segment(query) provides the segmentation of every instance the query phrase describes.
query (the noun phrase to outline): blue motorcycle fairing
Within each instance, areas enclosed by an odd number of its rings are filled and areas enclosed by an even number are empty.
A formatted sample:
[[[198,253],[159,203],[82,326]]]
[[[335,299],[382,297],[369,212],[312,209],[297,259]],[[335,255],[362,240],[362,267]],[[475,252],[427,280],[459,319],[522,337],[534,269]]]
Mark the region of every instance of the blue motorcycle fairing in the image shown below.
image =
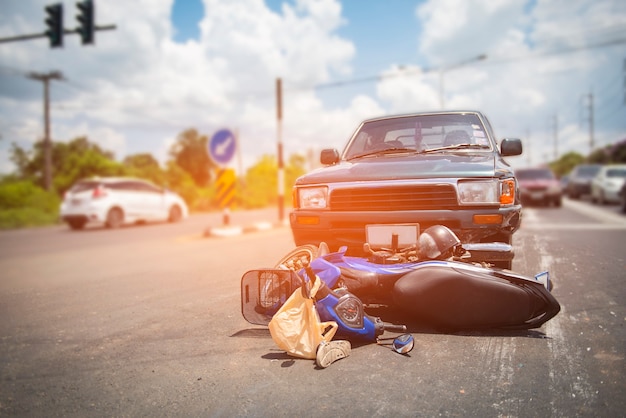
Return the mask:
[[[311,262],[311,266],[317,275],[331,288],[335,286],[341,275],[341,269],[347,269],[357,271],[361,271],[372,272],[382,276],[388,275],[393,276],[399,276],[416,270],[422,267],[436,265],[454,267],[474,271],[480,271],[486,274],[523,281],[538,281],[542,275],[546,275],[547,283],[543,285],[549,290],[551,290],[551,285],[548,272],[543,272],[539,273],[532,278],[529,278],[508,270],[494,269],[490,269],[472,264],[461,262],[442,260],[428,260],[408,263],[386,264],[380,264],[371,262],[365,258],[350,256],[346,256],[344,252],[336,252],[317,258]]]
[[[374,341],[376,336],[380,334],[379,328],[376,325],[375,319],[364,314],[363,307],[359,299],[348,293],[342,295],[332,291],[320,298],[316,298],[316,308],[320,317],[324,321],[334,321],[338,324],[337,335],[349,339],[358,339],[366,341]],[[353,302],[360,304],[359,308],[352,312],[355,315],[360,315],[361,317],[357,326],[350,327],[342,317],[338,313],[338,305],[346,298],[353,298]]]

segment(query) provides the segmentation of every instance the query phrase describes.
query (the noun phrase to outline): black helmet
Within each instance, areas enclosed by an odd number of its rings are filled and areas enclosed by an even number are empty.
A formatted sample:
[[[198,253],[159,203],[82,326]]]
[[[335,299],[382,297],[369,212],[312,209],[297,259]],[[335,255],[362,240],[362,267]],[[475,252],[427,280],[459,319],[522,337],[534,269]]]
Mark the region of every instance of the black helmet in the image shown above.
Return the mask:
[[[429,227],[420,234],[418,241],[418,252],[420,259],[445,259],[452,256],[457,246],[461,244],[459,239],[452,230],[442,225],[435,225],[430,227]]]

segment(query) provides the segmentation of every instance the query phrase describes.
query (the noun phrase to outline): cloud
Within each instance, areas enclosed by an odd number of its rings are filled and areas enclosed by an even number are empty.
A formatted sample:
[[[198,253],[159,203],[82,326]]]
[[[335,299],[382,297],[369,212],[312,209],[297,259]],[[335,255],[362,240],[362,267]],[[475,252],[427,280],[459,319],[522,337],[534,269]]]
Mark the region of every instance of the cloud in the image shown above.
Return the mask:
[[[553,140],[554,118],[562,121],[557,132],[561,153],[573,150],[584,154],[588,153],[590,109],[584,100],[591,94],[596,104],[594,117],[609,114],[623,105],[608,92],[625,88],[620,80],[626,34],[626,7],[614,1],[565,1],[541,0],[529,3],[525,1],[453,0],[430,0],[416,7],[416,17],[423,22],[418,49],[435,68],[457,67],[443,72],[447,108],[477,108],[488,114],[498,134],[505,136],[532,137],[525,152],[531,161],[539,162],[546,153],[542,145]],[[596,145],[617,140],[625,135],[626,125],[617,118],[608,116],[602,125],[597,125],[595,135],[602,138]],[[455,65],[479,54],[487,54],[487,60]],[[609,41],[622,38],[622,44],[615,47],[602,47]],[[396,96],[395,104],[406,102],[406,97]],[[525,157],[519,157],[512,163],[525,164]],[[431,83],[437,84],[436,78],[431,76]]]
[[[170,18],[173,0],[97,1],[97,23],[118,25],[114,31],[97,31],[95,46],[81,46],[78,35],[66,35],[64,49],[50,49],[46,39],[4,44],[0,51],[0,170],[7,172],[8,151],[11,141],[27,147],[43,135],[42,84],[24,77],[30,71],[60,70],[66,78],[50,84],[52,134],[55,140],[70,140],[83,135],[114,151],[119,160],[129,154],[151,152],[163,162],[174,137],[191,127],[208,136],[224,126],[239,132],[243,157],[246,167],[263,154],[275,153],[277,138],[275,82],[278,77],[283,79],[284,105],[282,132],[286,155],[327,147],[341,148],[362,119],[383,114],[439,109],[441,86],[446,107],[481,109],[490,117],[499,136],[531,137],[538,143],[552,135],[551,121],[557,115],[562,148],[587,152],[583,140],[588,129],[589,96],[593,95],[598,145],[623,138],[626,127],[622,113],[624,43],[601,47],[601,43],[625,37],[626,6],[616,1],[440,0],[415,3],[414,32],[404,35],[418,40],[416,51],[407,50],[407,61],[420,63],[401,68],[390,62],[380,81],[361,91],[354,89],[339,103],[317,85],[369,74],[367,69],[355,68],[357,47],[369,47],[345,37],[343,29],[359,18],[359,13],[347,15],[339,0],[296,0],[283,2],[279,11],[268,8],[263,0],[204,0],[205,16],[199,21],[200,39],[175,43]],[[43,31],[44,5],[40,0],[6,1],[0,20],[0,37]],[[63,1],[67,27],[74,25],[75,1]],[[393,8],[389,8],[390,15],[380,18],[387,23],[393,21]],[[539,156],[545,153],[535,144],[529,150]],[[473,61],[479,54],[487,54],[487,60]],[[388,39],[401,45],[404,39]]]

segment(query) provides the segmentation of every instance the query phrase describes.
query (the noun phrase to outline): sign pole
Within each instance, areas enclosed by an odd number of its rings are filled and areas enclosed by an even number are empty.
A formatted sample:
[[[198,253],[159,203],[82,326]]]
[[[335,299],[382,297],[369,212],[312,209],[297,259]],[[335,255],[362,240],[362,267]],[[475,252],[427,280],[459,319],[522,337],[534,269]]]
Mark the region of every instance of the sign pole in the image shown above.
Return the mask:
[[[226,129],[222,129],[215,133],[207,144],[207,151],[210,158],[215,162],[218,167],[216,178],[217,198],[219,204],[222,209],[222,219],[224,227],[230,225],[230,207],[235,198],[236,190],[236,175],[234,169],[227,168],[237,151],[237,139],[234,133]]]
[[[277,185],[278,189],[278,212],[279,222],[282,222],[284,218],[284,170],[283,157],[282,134],[282,82],[281,78],[277,78],[276,83],[277,109],[277,149],[278,171]]]

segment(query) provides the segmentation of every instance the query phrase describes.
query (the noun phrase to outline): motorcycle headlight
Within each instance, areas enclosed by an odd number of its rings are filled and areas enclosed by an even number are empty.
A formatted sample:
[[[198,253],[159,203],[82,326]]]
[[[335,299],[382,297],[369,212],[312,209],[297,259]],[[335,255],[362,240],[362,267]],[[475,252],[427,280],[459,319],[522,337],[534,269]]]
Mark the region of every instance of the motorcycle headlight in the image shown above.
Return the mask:
[[[336,313],[345,325],[351,328],[360,329],[363,327],[364,319],[364,309],[361,301],[353,295],[348,294],[341,297],[334,309]]]
[[[458,185],[459,203],[462,205],[506,205],[513,204],[515,199],[515,179],[504,179],[500,180],[494,179],[495,180],[477,181],[459,181]]]
[[[304,209],[326,209],[328,206],[328,188],[324,186],[322,187],[314,187],[298,188],[298,202],[299,208]]]

